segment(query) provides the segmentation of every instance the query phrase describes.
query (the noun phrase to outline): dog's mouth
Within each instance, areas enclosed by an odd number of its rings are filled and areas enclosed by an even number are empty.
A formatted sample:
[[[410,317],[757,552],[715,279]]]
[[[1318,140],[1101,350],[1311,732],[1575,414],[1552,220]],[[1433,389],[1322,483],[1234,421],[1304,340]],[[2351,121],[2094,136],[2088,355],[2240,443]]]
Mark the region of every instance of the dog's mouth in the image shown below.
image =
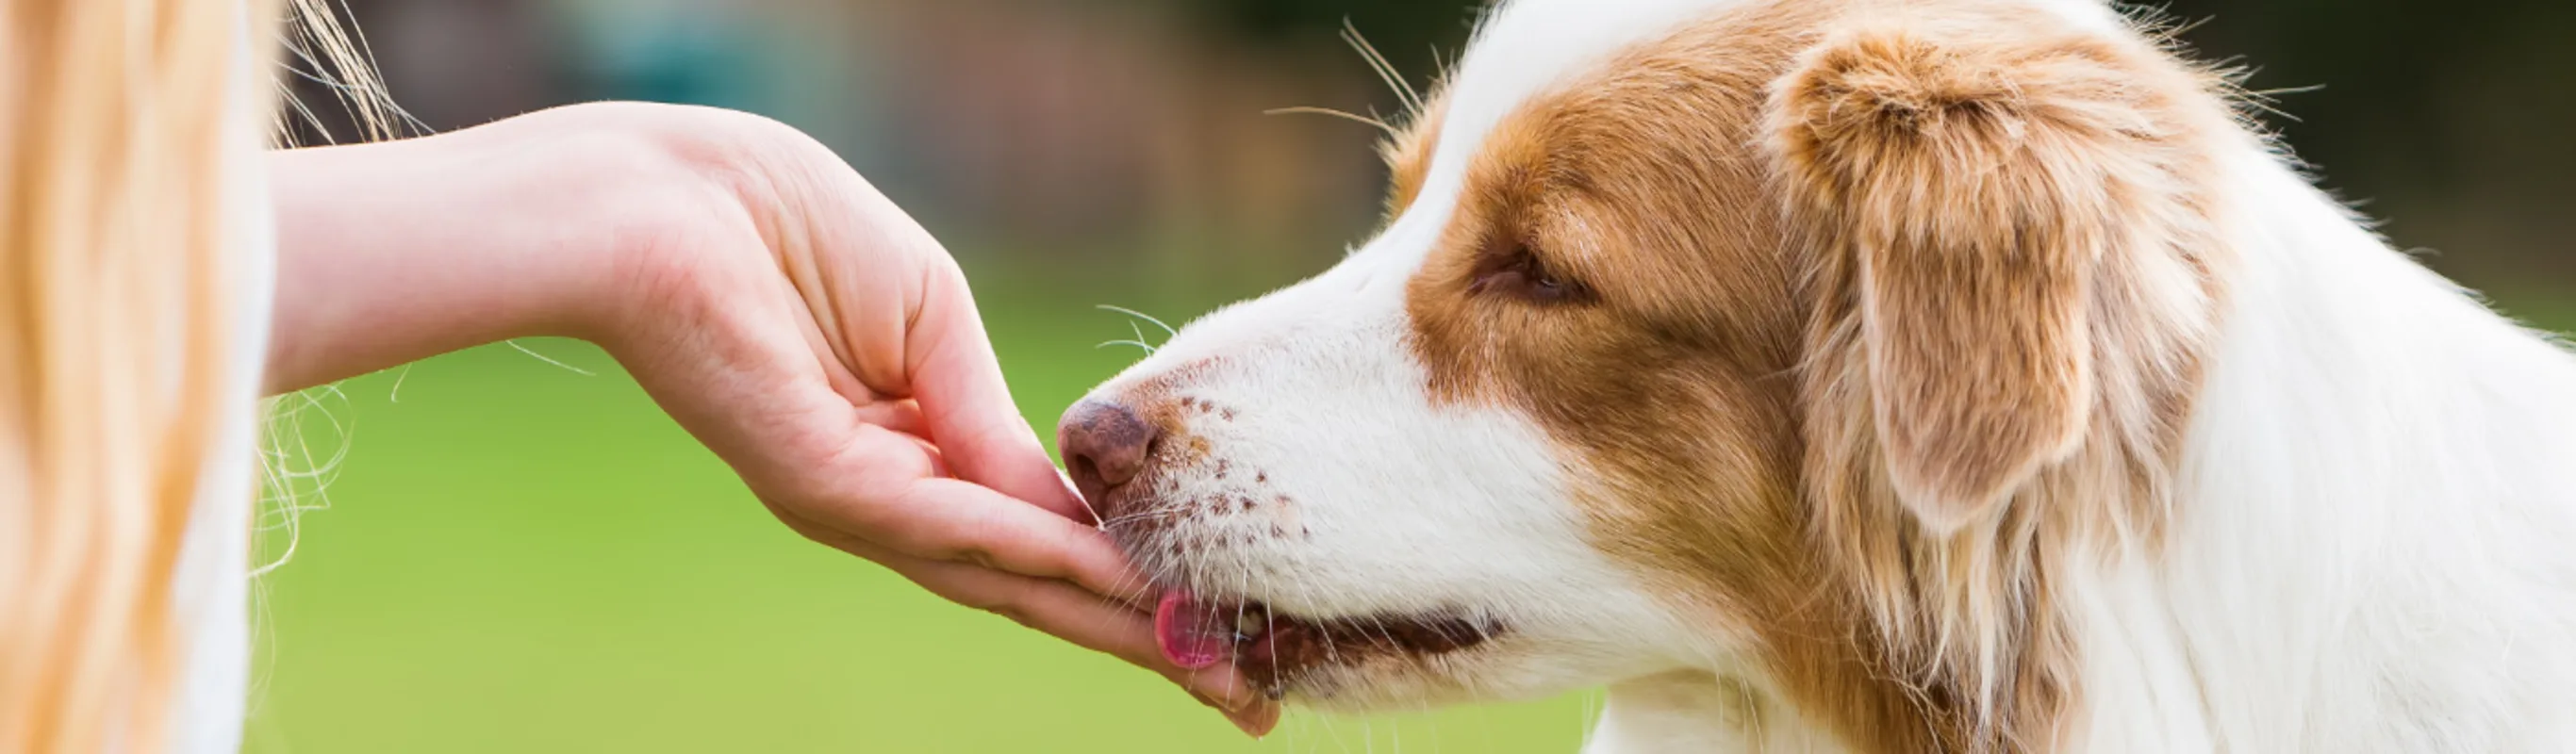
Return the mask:
[[[1158,644],[1167,661],[1192,670],[1230,661],[1257,687],[1273,699],[1283,696],[1296,679],[1318,668],[1351,664],[1373,657],[1420,659],[1467,649],[1491,640],[1503,630],[1498,622],[1457,615],[1378,616],[1311,619],[1283,614],[1258,601],[1204,599],[1181,589],[1164,593],[1154,616]]]

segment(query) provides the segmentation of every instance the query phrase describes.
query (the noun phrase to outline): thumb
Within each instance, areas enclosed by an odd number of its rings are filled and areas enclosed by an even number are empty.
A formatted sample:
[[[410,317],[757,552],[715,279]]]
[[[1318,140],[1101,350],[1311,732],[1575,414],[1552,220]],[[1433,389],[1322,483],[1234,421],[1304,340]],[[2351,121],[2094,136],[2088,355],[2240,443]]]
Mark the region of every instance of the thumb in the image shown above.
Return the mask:
[[[948,265],[944,273],[931,275],[917,319],[906,332],[907,376],[932,440],[958,477],[1080,521],[1095,520],[1049,457],[1034,430],[1014,402],[963,274]]]

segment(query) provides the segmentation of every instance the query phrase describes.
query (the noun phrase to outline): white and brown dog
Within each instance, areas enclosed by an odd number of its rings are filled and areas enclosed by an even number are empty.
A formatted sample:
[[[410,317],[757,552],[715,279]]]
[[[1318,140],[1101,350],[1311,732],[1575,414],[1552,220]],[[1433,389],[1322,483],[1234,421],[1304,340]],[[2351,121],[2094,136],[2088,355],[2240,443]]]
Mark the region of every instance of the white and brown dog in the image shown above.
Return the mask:
[[[1062,437],[1069,467],[1123,547],[1162,580],[1165,652],[1188,665],[1232,661],[1280,695],[1332,710],[1525,697],[1608,683],[1609,704],[1589,746],[1599,752],[2576,752],[2576,359],[2388,248],[2240,117],[2229,82],[2096,0],[1518,0],[1492,13],[1442,92],[1394,145],[1391,223],[1343,264],[1302,284],[1209,315],[1069,412]]]

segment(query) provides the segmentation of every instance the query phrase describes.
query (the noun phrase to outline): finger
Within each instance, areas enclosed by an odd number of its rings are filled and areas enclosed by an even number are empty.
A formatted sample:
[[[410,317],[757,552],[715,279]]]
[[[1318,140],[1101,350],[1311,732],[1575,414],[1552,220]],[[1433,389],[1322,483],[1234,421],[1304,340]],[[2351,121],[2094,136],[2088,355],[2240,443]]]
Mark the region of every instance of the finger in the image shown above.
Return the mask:
[[[1282,716],[1282,710],[1279,703],[1257,697],[1253,702],[1241,708],[1223,712],[1240,730],[1256,740],[1264,738],[1275,729]]]
[[[1063,516],[1082,520],[1088,518],[1087,510],[1065,484],[1036,434],[1013,400],[968,287],[961,275],[934,275],[923,293],[925,298],[918,321],[906,333],[907,375],[935,442],[962,477]]]
[[[1242,732],[1256,739],[1263,738],[1276,727],[1281,715],[1280,705],[1259,695],[1233,666],[1220,664],[1200,671],[1190,681],[1182,683],[1183,687],[1202,704],[1218,711]],[[1242,701],[1222,701],[1227,691],[1215,690],[1241,687]]]
[[[1111,602],[1068,584],[1025,577],[968,564],[927,560],[900,554],[781,512],[788,525],[806,536],[883,565],[952,602],[1005,617],[1092,650],[1103,652],[1156,672],[1179,685],[1207,705],[1224,712],[1240,728],[1257,738],[1276,723],[1277,711],[1233,666],[1225,665],[1193,671],[1173,665],[1164,658],[1155,639],[1151,615],[1128,606]]]
[[[892,555],[880,562],[940,596],[970,607],[1002,615],[1018,623],[1158,673],[1208,707],[1219,711],[1241,730],[1257,738],[1276,726],[1277,706],[1264,698],[1229,664],[1193,671],[1176,667],[1162,656],[1148,615],[1104,600],[1060,582],[1044,582],[963,564],[932,562]]]
[[[934,561],[902,555],[773,507],[773,511],[794,530],[814,540],[879,563],[950,601],[1000,615],[1095,651],[1100,651],[1165,676],[1203,704],[1223,713],[1239,730],[1258,739],[1274,729],[1281,713],[1277,705],[1262,696],[1234,666],[1224,665],[1192,671],[1167,663],[1154,639],[1151,616],[1134,608],[1107,601],[1060,582],[1041,581],[965,564]]]
[[[928,434],[928,426],[916,401],[909,400],[896,401],[880,401],[857,406],[855,416],[858,421],[878,426],[897,433],[926,438]]]
[[[1077,485],[1067,471],[1059,467],[1056,471],[1057,482],[1079,511],[1071,516],[1077,522],[1097,528],[1101,527],[1105,519],[1091,502],[1082,496]]]
[[[816,334],[861,386],[843,395],[914,399],[923,412],[920,434],[931,438],[959,476],[1069,517],[1081,508],[1055,478],[1053,465],[1012,401],[969,290],[954,261],[928,231],[842,161],[823,159],[794,161],[776,177],[780,215],[797,221],[774,223],[781,270],[820,326]],[[798,133],[795,144],[819,147]]]
[[[1149,605],[1154,588],[1102,531],[1047,512],[969,482],[935,477],[945,471],[939,454],[922,441],[874,427],[860,427],[861,438],[848,451],[872,459],[834,477],[841,483],[783,497],[761,496],[775,511],[905,555],[933,560],[974,563],[1032,577],[1068,581],[1099,594],[1139,606]],[[826,461],[819,468],[842,468],[844,463]]]
[[[797,497],[796,514],[827,527],[913,557],[943,561],[976,563],[1026,576],[1069,581],[1098,594],[1141,605],[1149,598],[1150,584],[1103,532],[971,483],[953,479],[910,478],[879,486],[863,479],[836,494]],[[921,450],[936,463],[942,457],[930,450]],[[883,446],[880,441],[858,447]],[[862,432],[885,432],[871,427]]]
[[[1155,672],[1222,710],[1239,711],[1252,707],[1262,699],[1232,666],[1220,666],[1192,672],[1166,661],[1156,642],[1151,615],[1101,598],[1069,584],[1028,578],[967,564],[923,560],[892,553],[880,553],[872,558],[941,596],[965,606],[1000,615],[1078,645],[1113,656]]]
[[[791,279],[801,273],[819,284],[799,286],[810,309],[838,325],[835,352],[861,382],[881,395],[916,399],[924,412],[928,433],[962,477],[1066,516],[1078,516],[1077,498],[1056,480],[1054,466],[1010,395],[969,288],[954,261],[928,231],[857,174],[841,164],[825,182],[840,205],[825,216],[860,222],[832,222],[813,227],[807,254],[781,255]]]
[[[920,431],[919,413],[910,401],[862,406],[852,415],[859,423],[864,440],[844,452],[865,453],[874,458],[918,458],[918,463],[894,464],[882,467],[918,471],[922,473],[889,475],[885,478],[899,479],[954,478],[953,471],[935,446]],[[889,444],[896,446],[901,452],[879,455],[862,450],[871,447],[883,447]]]

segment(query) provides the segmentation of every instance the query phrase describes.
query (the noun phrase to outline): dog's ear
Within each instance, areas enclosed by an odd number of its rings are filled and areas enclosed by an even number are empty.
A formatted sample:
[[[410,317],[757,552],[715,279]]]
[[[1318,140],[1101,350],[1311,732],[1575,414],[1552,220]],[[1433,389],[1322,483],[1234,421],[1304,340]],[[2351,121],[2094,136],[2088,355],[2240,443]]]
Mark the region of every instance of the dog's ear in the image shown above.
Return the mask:
[[[2155,74],[2134,71],[2123,49],[2079,32],[2034,33],[1924,24],[1892,24],[1835,32],[1805,54],[1773,89],[1766,132],[1792,238],[1817,257],[1820,302],[1845,348],[1858,348],[1877,442],[1894,492],[1926,528],[1947,534],[1989,513],[2043,470],[2078,451],[2095,421],[2102,377],[2097,344],[2102,271],[2173,211],[2171,155],[2178,128],[2162,115]]]

